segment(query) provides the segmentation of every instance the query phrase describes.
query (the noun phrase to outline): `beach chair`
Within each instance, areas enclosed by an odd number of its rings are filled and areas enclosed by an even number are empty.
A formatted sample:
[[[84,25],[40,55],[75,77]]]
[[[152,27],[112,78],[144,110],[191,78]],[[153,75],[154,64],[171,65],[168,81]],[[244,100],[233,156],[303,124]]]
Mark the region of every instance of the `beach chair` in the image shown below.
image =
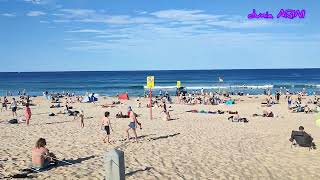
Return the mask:
[[[291,147],[292,148],[293,146],[308,147],[310,152],[310,149],[315,149],[315,144],[313,143],[313,139],[310,135],[305,132],[301,131],[295,131],[293,130],[291,134],[291,135],[290,141],[292,142]]]

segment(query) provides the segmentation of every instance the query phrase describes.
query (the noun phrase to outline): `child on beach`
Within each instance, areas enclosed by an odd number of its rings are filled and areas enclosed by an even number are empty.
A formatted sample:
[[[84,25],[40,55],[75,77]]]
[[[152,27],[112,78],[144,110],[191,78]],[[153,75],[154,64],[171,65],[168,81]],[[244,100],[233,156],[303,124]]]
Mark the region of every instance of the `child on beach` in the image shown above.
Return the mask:
[[[110,142],[110,130],[112,129],[111,127],[111,123],[109,118],[108,118],[110,114],[109,112],[105,112],[105,114],[101,121],[101,129],[104,129],[105,130],[107,135],[103,138],[103,142],[106,143],[106,138],[109,144]]]
[[[24,111],[25,116],[26,120],[26,124],[29,125],[29,121],[31,117],[31,110],[29,106],[29,103],[26,103]]]

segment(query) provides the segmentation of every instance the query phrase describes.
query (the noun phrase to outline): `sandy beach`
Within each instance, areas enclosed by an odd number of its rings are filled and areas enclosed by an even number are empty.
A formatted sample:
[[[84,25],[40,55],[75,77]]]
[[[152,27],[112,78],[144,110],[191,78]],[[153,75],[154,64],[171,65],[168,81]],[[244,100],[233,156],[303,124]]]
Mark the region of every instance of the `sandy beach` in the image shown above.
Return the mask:
[[[10,110],[0,113],[0,179],[18,173],[22,169],[27,168],[31,162],[31,150],[38,138],[42,137],[46,139],[49,150],[55,153],[58,158],[72,163],[72,165],[64,165],[39,173],[33,174],[36,179],[103,179],[105,174],[103,164],[104,153],[114,148],[125,151],[126,180],[181,179],[282,179],[320,179],[319,170],[320,155],[319,150],[311,150],[301,147],[291,147],[291,142],[288,141],[292,130],[297,130],[300,125],[305,126],[305,131],[311,134],[316,144],[320,143],[320,130],[315,124],[316,114],[292,113],[288,110],[286,99],[282,97],[280,103],[269,107],[261,107],[261,103],[266,97],[259,94],[259,96],[234,96],[238,101],[233,106],[221,105],[197,105],[169,104],[171,117],[175,120],[167,121],[163,120],[162,108],[153,108],[153,120],[149,120],[149,110],[146,106],[148,99],[141,99],[143,108],[137,108],[136,97],[112,108],[102,108],[101,104],[110,103],[117,99],[110,97],[100,98],[96,104],[90,103],[72,103],[73,109],[83,109],[85,116],[85,127],[80,129],[80,122],[66,115],[48,116],[51,112],[56,113],[63,110],[63,108],[49,109],[51,103],[42,97],[37,97],[32,99],[36,106],[31,106],[32,116],[29,127],[24,124],[8,124],[7,121],[12,118]],[[125,131],[129,123],[129,119],[119,119],[115,118],[116,113],[120,111],[126,113],[129,104],[138,115],[138,119],[142,124],[142,130],[138,129],[138,143],[125,140],[126,136]],[[229,114],[209,114],[184,112],[192,109],[209,111],[220,110],[238,111],[240,116],[249,119],[248,123],[227,121]],[[110,118],[113,128],[111,135],[111,144],[103,143],[100,121],[105,111],[111,112]],[[255,113],[261,114],[263,110],[272,110],[276,116],[272,118],[251,116]],[[18,110],[18,116],[23,116],[23,109]]]

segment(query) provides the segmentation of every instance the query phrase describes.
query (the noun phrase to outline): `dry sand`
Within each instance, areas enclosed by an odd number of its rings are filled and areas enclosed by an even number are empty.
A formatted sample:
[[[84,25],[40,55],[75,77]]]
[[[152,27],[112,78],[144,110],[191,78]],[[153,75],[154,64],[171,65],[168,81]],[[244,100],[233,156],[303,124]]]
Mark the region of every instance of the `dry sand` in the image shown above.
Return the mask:
[[[86,117],[94,117],[85,121],[85,128],[80,128],[79,120],[74,121],[72,117],[61,115],[53,117],[48,116],[49,112],[57,112],[64,109],[49,109],[50,103],[41,97],[32,99],[38,105],[31,108],[33,114],[29,128],[26,124],[12,125],[6,123],[11,117],[10,111],[0,113],[0,178],[14,174],[29,166],[31,159],[31,150],[38,138],[42,137],[47,140],[47,147],[61,159],[65,159],[76,164],[66,166],[62,166],[43,172],[34,174],[37,179],[103,179],[104,175],[103,160],[104,153],[113,148],[117,148],[125,152],[126,178],[130,180],[137,179],[141,180],[156,179],[250,179],[320,179],[319,169],[320,155],[319,150],[310,150],[299,147],[291,148],[291,144],[288,140],[292,130],[301,125],[314,137],[316,144],[320,144],[320,128],[315,126],[315,114],[291,113],[287,110],[286,101],[282,99],[281,104],[268,108],[260,107],[264,96],[238,97],[243,100],[232,106],[220,105],[215,106],[195,105],[186,105],[172,104],[174,111],[170,112],[173,120],[168,122],[163,120],[160,108],[153,108],[154,119],[149,121],[149,108],[136,108],[136,100],[131,100],[114,108],[102,108],[100,105],[115,99],[107,98],[96,104],[71,104],[76,109],[83,109]],[[142,116],[137,119],[143,123],[143,130],[138,130],[139,142],[137,143],[122,141],[125,137],[125,130],[129,123],[129,119],[116,119],[115,115],[118,111],[127,112],[127,105],[132,105],[135,112]],[[243,123],[231,122],[227,120],[228,114],[218,115],[194,113],[188,113],[184,111],[193,109],[203,110],[236,110],[240,112],[240,116],[248,118],[250,123]],[[111,139],[114,143],[110,145],[103,143],[101,139],[100,120],[105,111],[110,111],[113,128]],[[260,113],[264,110],[272,110],[277,117],[273,118],[251,117],[255,113]],[[18,115],[23,116],[23,111],[19,110]],[[142,104],[145,105],[148,99],[144,99]]]

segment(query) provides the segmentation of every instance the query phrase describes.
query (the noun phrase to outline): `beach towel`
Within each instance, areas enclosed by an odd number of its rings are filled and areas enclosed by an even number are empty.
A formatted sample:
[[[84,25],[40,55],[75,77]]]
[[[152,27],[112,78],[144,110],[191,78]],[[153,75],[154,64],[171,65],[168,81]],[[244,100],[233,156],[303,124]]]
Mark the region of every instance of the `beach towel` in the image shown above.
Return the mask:
[[[234,104],[234,100],[229,100],[224,103],[227,105],[233,105]]]

